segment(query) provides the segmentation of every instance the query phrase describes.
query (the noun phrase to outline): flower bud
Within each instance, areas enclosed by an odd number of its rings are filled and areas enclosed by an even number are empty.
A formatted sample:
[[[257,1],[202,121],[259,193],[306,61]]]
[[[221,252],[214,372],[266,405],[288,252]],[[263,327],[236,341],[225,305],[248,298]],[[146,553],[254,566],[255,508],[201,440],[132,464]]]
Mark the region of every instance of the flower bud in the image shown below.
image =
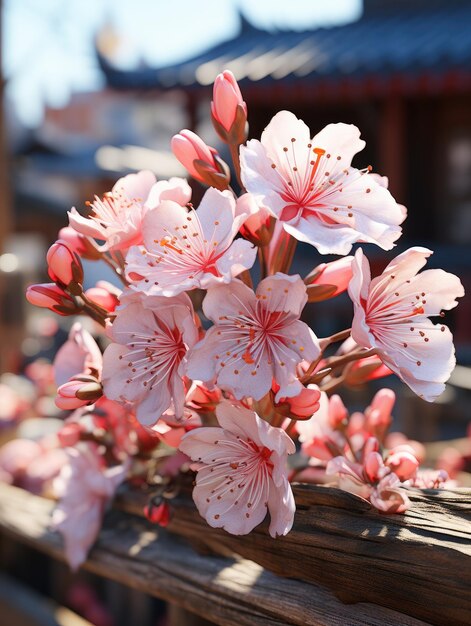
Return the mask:
[[[342,400],[339,396],[335,394],[329,399],[328,416],[330,426],[335,430],[338,429],[346,424],[348,417],[348,412]]]
[[[99,281],[96,286],[90,288],[85,291],[85,296],[90,300],[104,309],[109,312],[114,312],[119,303],[119,299],[114,290],[110,290],[106,281]],[[110,287],[114,287],[111,284]]]
[[[241,144],[245,142],[247,137],[247,106],[242,97],[241,91],[235,78],[231,71],[226,70],[216,77],[213,88],[213,100],[211,103],[211,115],[214,127],[222,140],[227,143],[237,144]]]
[[[62,288],[53,283],[47,283],[43,284],[38,284],[30,285],[26,291],[26,299],[33,305],[43,308],[47,308],[62,316],[73,315],[79,313],[80,309],[69,295],[64,292]]]
[[[399,478],[402,482],[408,480],[414,477],[419,466],[419,462],[414,455],[411,447],[411,450],[403,449],[392,449],[386,461],[386,466],[390,468]],[[404,449],[404,446],[400,447]]]
[[[88,238],[77,232],[74,228],[69,226],[61,228],[58,234],[59,239],[65,242],[69,247],[73,251],[82,258],[90,260],[97,260],[103,257],[101,253]]]
[[[193,178],[203,183],[221,190],[227,189],[230,178],[229,170],[226,164],[219,158],[216,150],[204,143],[200,137],[191,131],[185,129],[173,137],[171,141],[172,151],[176,157],[188,171]]]
[[[358,360],[348,364],[344,371],[345,381],[346,385],[360,385],[372,380],[384,377],[392,374],[392,371],[385,365],[382,362],[378,356],[374,355],[373,356]]]
[[[201,383],[197,382],[194,382],[191,387],[186,397],[186,405],[191,408],[193,408],[199,412],[213,412],[216,408],[217,404],[222,400],[222,391],[217,387],[215,387],[211,390]]]
[[[66,410],[70,410],[93,403],[100,398],[103,394],[101,383],[97,379],[92,376],[84,375],[79,375],[72,378],[57,389],[57,395],[55,399],[55,404],[60,408]]]
[[[57,432],[57,436],[59,443],[62,447],[72,447],[80,440],[80,436],[82,432],[82,428],[80,424],[73,422],[67,423]]]
[[[315,386],[311,386],[303,389],[298,396],[286,398],[282,398],[282,402],[288,403],[290,413],[293,417],[303,419],[308,419],[319,410],[320,391]]]
[[[248,216],[240,228],[241,235],[255,245],[260,246],[268,245],[271,239],[276,219],[271,214],[267,208],[257,204],[252,194],[246,193],[237,199],[236,206],[236,216],[244,213]]]
[[[323,263],[318,266],[307,275],[304,281],[307,286],[308,296],[311,302],[324,300],[338,295],[346,290],[352,277],[352,266],[353,256],[347,256],[329,263]]]
[[[86,405],[88,402],[80,399],[76,397],[76,392],[79,391],[83,383],[79,381],[71,380],[61,385],[57,390],[57,395],[55,399],[55,403],[58,408],[65,410],[72,410]]]
[[[364,473],[367,479],[371,483],[375,483],[381,478],[383,473],[384,465],[381,455],[377,451],[371,452],[365,456],[364,465]]]
[[[75,288],[83,282],[83,268],[79,256],[69,246],[65,241],[58,240],[49,248],[46,258],[48,265],[48,273],[51,279],[60,285],[68,287],[75,287],[73,291],[77,291],[76,295],[81,294],[81,289]]]
[[[385,388],[378,391],[375,395],[369,407],[365,410],[366,422],[366,428],[381,440],[383,439],[392,422],[391,414],[395,401],[395,393],[390,389]]]
[[[160,526],[165,527],[168,525],[170,518],[170,508],[167,502],[164,499],[160,504],[156,505],[151,502],[144,507],[144,513],[147,519],[151,522]]]

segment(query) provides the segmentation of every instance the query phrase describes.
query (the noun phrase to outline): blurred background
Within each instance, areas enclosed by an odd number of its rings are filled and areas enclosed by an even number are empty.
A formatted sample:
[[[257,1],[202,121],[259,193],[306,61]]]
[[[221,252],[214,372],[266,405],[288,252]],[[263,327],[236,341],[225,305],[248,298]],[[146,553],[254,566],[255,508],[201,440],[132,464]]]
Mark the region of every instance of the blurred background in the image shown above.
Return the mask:
[[[183,128],[191,128],[226,156],[209,118],[212,82],[220,70],[231,69],[239,83],[248,106],[251,137],[257,137],[278,109],[290,109],[316,132],[328,123],[341,121],[358,125],[368,146],[353,161],[357,167],[373,166],[373,170],[387,176],[393,196],[409,210],[403,234],[394,254],[412,245],[424,245],[435,250],[429,267],[440,267],[459,275],[468,293],[471,289],[471,0],[292,0],[288,3],[244,0],[172,0],[0,0],[1,42],[0,113],[0,372],[20,373],[40,356],[50,358],[66,330],[27,305],[24,296],[25,285],[45,279],[45,252],[67,221],[67,210],[109,190],[119,176],[141,169],[152,169],[159,179],[186,174],[169,150],[171,136]],[[391,379],[379,383],[394,386],[398,393],[397,428],[423,441],[464,437],[469,420],[471,385],[471,299],[466,296],[446,319],[454,333],[459,364],[444,395],[431,406]],[[318,335],[323,336],[350,325],[351,304],[346,296],[308,308],[306,314]],[[312,248],[299,246],[294,269],[304,275],[323,260]],[[368,247],[374,270],[379,272],[393,255]],[[353,406],[366,407],[374,390],[364,389],[347,396]],[[104,275],[104,269],[92,264],[85,269],[89,286]],[[5,373],[0,378],[1,406],[11,377]],[[195,199],[203,191],[195,184]]]

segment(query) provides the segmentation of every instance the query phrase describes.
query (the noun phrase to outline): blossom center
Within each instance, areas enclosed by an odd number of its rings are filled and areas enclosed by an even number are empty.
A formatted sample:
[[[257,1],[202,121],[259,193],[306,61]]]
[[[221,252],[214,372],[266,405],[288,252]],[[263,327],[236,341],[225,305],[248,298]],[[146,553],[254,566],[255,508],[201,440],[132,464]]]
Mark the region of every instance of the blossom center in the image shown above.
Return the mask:
[[[152,334],[144,333],[133,333],[131,342],[127,344],[129,349],[127,353],[118,358],[128,360],[129,376],[125,384],[136,382],[152,389],[166,378],[171,376],[182,360],[186,353],[186,348],[180,330],[176,328],[166,328],[155,330]]]

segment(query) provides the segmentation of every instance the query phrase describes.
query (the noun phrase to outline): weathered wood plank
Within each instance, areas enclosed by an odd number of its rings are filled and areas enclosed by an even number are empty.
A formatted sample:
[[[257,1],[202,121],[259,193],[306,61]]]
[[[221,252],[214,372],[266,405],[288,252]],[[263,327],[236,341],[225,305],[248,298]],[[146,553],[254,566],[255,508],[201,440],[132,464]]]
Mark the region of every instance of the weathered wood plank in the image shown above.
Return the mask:
[[[394,611],[365,603],[346,605],[341,603],[327,590],[317,585],[281,578],[265,570],[259,565],[243,558],[210,557],[198,555],[182,540],[151,525],[143,519],[122,511],[113,510],[107,517],[101,535],[85,566],[89,570],[178,605],[223,626],[280,626],[284,625],[307,626],[424,626],[424,622]],[[62,543],[58,535],[48,530],[50,513],[54,503],[6,485],[0,485],[0,530],[56,558],[63,559]],[[299,561],[299,570],[305,566]]]
[[[176,512],[169,527],[174,532],[204,545],[219,554],[235,554],[252,559],[267,569],[281,575],[327,586],[344,602],[366,601],[391,608],[440,626],[471,625],[471,490],[413,490],[410,495],[414,505],[406,515],[385,515],[378,512],[364,500],[341,490],[297,484],[294,488],[298,508],[293,529],[286,537],[274,540],[268,536],[266,523],[244,538],[232,536],[219,529],[211,529],[199,516],[188,496],[175,499]],[[135,493],[127,493],[117,504],[137,514],[142,513],[143,496]]]

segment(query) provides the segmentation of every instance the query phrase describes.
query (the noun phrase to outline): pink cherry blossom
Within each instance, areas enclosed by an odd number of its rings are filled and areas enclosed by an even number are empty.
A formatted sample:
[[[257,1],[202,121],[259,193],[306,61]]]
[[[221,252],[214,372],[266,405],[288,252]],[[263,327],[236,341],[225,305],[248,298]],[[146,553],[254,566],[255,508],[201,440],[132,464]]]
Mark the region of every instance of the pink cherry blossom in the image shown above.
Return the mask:
[[[349,287],[349,293],[354,305],[354,317],[352,327],[352,337],[359,346],[375,349],[383,362],[405,382],[418,395],[428,401],[432,401],[443,392],[445,385],[455,365],[454,346],[449,328],[441,324],[434,325],[427,317],[441,315],[441,310],[449,310],[456,306],[456,298],[464,295],[463,287],[456,276],[438,269],[429,270],[417,274],[432,252],[426,248],[413,247],[396,257],[385,269],[383,274],[371,280],[369,264],[361,249],[356,252],[353,264],[353,277]]]
[[[271,518],[269,532],[272,537],[287,534],[292,527],[295,510],[294,498],[287,477],[287,455],[295,452],[295,445],[284,430],[270,426],[255,413],[240,406],[235,406],[228,403],[220,404],[216,411],[219,427],[207,427],[197,428],[184,436],[179,449],[196,461],[198,471],[193,497],[199,512],[212,527],[221,527],[231,534],[245,535],[263,521],[268,511]]]
[[[256,250],[249,242],[242,239],[234,240],[240,226],[247,216],[243,213],[235,217],[235,200],[229,191],[222,192],[211,188],[205,194],[197,211],[185,208],[171,201],[164,201],[156,208],[148,211],[143,222],[144,248],[135,247],[130,250],[126,258],[128,279],[133,281],[135,288],[150,295],[172,296],[194,288],[205,289],[214,284],[230,282],[236,275],[252,266],[255,260]]]
[[[300,277],[277,274],[261,281],[255,293],[238,279],[229,285],[222,285],[210,289],[203,302],[203,310],[206,316],[214,322],[204,338],[191,352],[188,358],[187,374],[190,378],[208,381],[216,379],[219,386],[232,391],[237,400],[249,395],[258,401],[271,389],[273,378],[279,386],[275,399],[297,396],[304,387],[296,376],[296,367],[303,359],[314,360],[319,354],[318,340],[308,326],[298,319],[306,302],[306,288]]]
[[[142,242],[141,226],[146,201],[152,188],[156,181],[155,176],[149,171],[142,171],[135,174],[130,174],[118,180],[111,192],[105,194],[103,198],[95,196],[95,200],[89,205],[90,213],[88,217],[82,217],[74,207],[69,213],[69,225],[80,234],[104,241],[101,250],[124,250],[134,244],[138,244]]]
[[[61,533],[64,539],[66,557],[71,568],[75,571],[86,559],[88,551],[98,535],[101,525],[103,514],[106,506],[114,495],[116,489],[126,476],[126,466],[121,464],[107,469],[95,445],[82,443],[80,448],[68,448],[66,452],[69,460],[54,483],[54,489],[60,501],[53,513],[52,526]]]
[[[174,401],[176,418],[182,417],[185,398],[185,389],[182,375],[186,360],[186,351],[198,341],[198,331],[194,321],[194,312],[189,298],[185,293],[173,298],[145,296],[125,293],[123,299],[126,303],[118,311],[109,333],[113,342],[105,349],[102,380],[105,395],[109,398],[125,404],[134,403],[137,419],[142,423],[148,425],[155,423]]]
[[[204,183],[205,179],[195,166],[195,161],[201,163],[210,172],[216,175],[220,173],[215,158],[217,154],[217,150],[208,145],[196,134],[189,130],[185,129],[171,139],[171,147],[175,156],[189,172],[192,177]]]
[[[336,457],[329,461],[326,468],[326,475],[337,475],[339,479],[339,486],[343,489],[351,492],[370,500],[371,504],[380,511],[386,513],[402,513],[411,505],[405,489],[406,485],[402,483],[398,476],[385,466],[379,453],[374,451],[369,453],[363,461],[363,465],[357,462],[353,462],[342,456]]]
[[[309,128],[288,111],[281,111],[275,116],[262,134],[261,141],[253,140],[241,147],[241,167],[243,183],[248,191],[258,196],[263,205],[268,206],[283,223],[285,229],[295,238],[313,245],[322,253],[348,254],[353,243],[360,241],[374,243],[387,250],[391,249],[401,233],[400,225],[405,217],[403,209],[395,201],[385,186],[369,175],[369,170],[358,170],[351,167],[352,157],[366,145],[359,137],[361,132],[354,126],[340,123],[329,125],[311,139]]]
[[[71,327],[68,339],[62,346],[57,353],[54,362],[55,381],[58,386],[65,384],[74,376],[78,374],[90,374],[100,376],[102,368],[102,354],[91,334],[78,322]]]

